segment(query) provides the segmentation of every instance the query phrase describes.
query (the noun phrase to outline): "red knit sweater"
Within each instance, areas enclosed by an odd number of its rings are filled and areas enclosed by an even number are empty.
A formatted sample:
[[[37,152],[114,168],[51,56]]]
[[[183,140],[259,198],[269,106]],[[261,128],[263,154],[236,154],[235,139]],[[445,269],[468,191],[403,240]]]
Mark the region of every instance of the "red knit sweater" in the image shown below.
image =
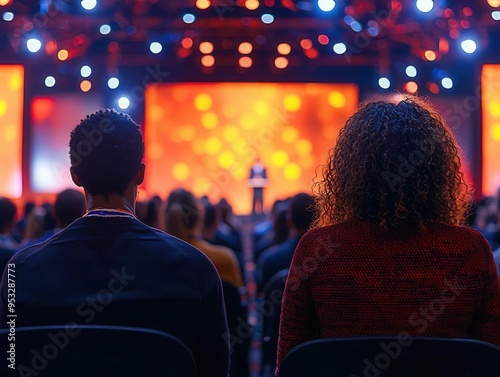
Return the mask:
[[[483,340],[500,346],[500,286],[496,268],[489,245],[480,233],[470,228],[440,224],[431,227],[405,241],[387,234],[379,227],[363,222],[352,222],[314,229],[304,235],[296,249],[287,281],[283,298],[277,359],[278,369],[287,353],[300,343],[317,338],[361,336],[396,335],[406,332],[413,336],[425,336],[471,338]]]

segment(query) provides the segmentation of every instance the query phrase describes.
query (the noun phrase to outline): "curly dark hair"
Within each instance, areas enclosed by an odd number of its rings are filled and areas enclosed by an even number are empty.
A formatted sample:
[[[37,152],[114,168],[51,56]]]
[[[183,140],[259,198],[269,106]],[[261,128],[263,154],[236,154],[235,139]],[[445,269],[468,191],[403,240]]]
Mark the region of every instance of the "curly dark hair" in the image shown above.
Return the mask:
[[[313,183],[317,213],[314,225],[321,226],[356,220],[370,221],[387,229],[404,229],[411,234],[417,232],[423,227],[432,223],[463,224],[472,198],[471,191],[461,170],[461,151],[450,130],[428,101],[414,96],[397,94],[363,103],[358,111],[349,119],[341,130],[336,145],[330,150],[327,163],[322,167],[322,179]]]
[[[129,115],[117,111],[113,109],[105,109],[89,115],[79,123],[71,133],[69,145],[71,165],[72,169],[81,180],[84,187],[93,195],[123,194],[129,184],[137,173],[141,165],[144,154],[144,146],[142,134],[140,128]]]

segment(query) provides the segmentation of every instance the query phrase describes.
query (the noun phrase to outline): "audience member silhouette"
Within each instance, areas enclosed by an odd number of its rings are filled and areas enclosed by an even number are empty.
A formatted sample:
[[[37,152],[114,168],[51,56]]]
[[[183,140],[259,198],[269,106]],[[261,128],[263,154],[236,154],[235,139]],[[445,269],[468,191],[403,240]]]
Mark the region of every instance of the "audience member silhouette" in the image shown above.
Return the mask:
[[[281,270],[289,268],[292,260],[295,249],[301,238],[311,226],[313,215],[313,199],[309,194],[301,193],[290,199],[288,210],[286,214],[290,235],[285,241],[270,248],[263,252],[258,259],[256,271],[256,279],[260,291],[264,287],[266,283],[270,278]]]
[[[222,280],[230,283],[239,288],[243,283],[240,269],[238,261],[233,251],[225,247],[211,244],[202,239],[200,232],[201,225],[203,221],[201,211],[203,207],[201,203],[196,199],[192,193],[184,189],[180,188],[171,192],[166,202],[165,219],[166,231],[171,234],[189,243],[200,250],[210,259],[217,269]]]
[[[85,190],[87,209],[86,214],[43,243],[31,246],[17,253],[10,261],[16,265],[16,326],[25,326],[75,323],[132,326],[157,329],[171,333],[186,343],[192,351],[196,362],[198,376],[227,377],[229,360],[229,346],[227,340],[227,327],[221,282],[215,267],[204,254],[184,241],[148,226],[137,220],[134,211],[138,187],[143,182],[145,169],[143,161],[144,147],[141,129],[128,115],[110,109],[99,111],[86,117],[72,132],[70,138],[71,175],[74,183]],[[2,329],[7,326],[7,283],[5,274],[1,286],[0,315]],[[148,375],[147,364],[143,374]]]
[[[347,121],[323,168],[322,180],[313,185],[319,211],[314,228],[303,236],[297,247],[289,273],[283,298],[277,359],[277,374],[285,356],[295,346],[311,339],[334,337],[390,335],[452,337],[477,339],[500,345],[500,284],[491,249],[483,236],[473,229],[461,226],[466,221],[466,211],[471,199],[461,166],[460,150],[450,130],[430,104],[414,96],[395,95],[388,98],[366,103]]]

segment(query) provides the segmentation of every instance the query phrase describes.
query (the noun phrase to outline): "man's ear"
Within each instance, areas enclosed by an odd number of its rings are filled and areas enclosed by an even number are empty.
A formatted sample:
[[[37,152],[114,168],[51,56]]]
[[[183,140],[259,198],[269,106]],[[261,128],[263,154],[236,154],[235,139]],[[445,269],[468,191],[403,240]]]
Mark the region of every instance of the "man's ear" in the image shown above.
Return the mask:
[[[134,179],[134,183],[138,186],[142,184],[144,180],[145,172],[145,164],[143,163],[142,162],[137,173]]]
[[[83,183],[82,183],[80,178],[79,177],[75,172],[73,168],[74,167],[70,167],[70,171],[71,177],[76,186],[81,187],[83,187]]]

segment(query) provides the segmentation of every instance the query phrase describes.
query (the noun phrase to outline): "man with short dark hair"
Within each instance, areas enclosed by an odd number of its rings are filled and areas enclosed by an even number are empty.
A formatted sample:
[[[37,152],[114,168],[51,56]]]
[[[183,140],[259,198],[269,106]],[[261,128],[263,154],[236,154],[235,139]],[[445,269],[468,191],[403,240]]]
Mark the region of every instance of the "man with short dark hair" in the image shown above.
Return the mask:
[[[88,210],[85,215],[45,242],[20,251],[11,261],[16,267],[16,326],[25,326],[59,324],[63,325],[72,321],[82,324],[99,324],[144,327],[165,331],[178,337],[188,345],[194,354],[199,376],[227,376],[229,356],[227,326],[220,279],[213,265],[203,253],[179,239],[137,221],[134,210],[138,186],[143,182],[145,167],[143,162],[144,146],[140,128],[129,116],[114,110],[103,110],[86,117],[72,132],[70,142],[71,176],[76,185],[84,188]],[[1,288],[0,316],[2,328],[6,327],[7,284],[5,275]]]

